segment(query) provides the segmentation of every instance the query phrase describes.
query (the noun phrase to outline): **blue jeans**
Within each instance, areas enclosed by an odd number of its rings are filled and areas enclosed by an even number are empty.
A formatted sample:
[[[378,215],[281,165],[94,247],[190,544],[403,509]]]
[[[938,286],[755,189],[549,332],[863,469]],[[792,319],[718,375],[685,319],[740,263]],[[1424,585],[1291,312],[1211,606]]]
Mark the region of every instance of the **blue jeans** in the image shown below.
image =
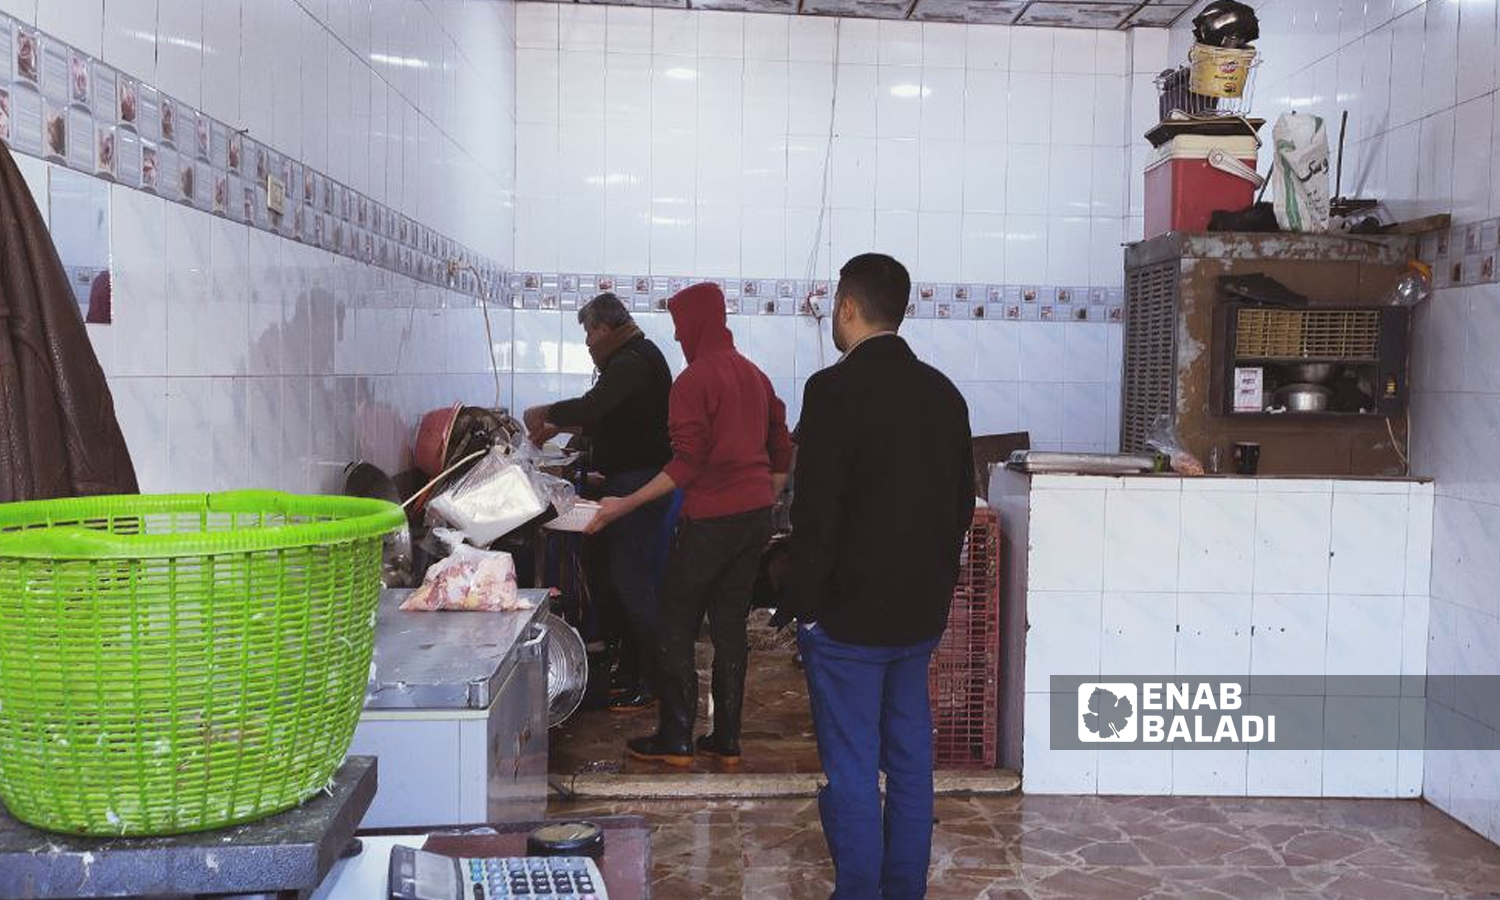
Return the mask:
[[[818,794],[822,825],[835,869],[835,891],[831,900],[920,900],[925,894],[933,825],[933,759],[928,678],[929,661],[938,639],[898,648],[848,644],[833,639],[819,626],[798,628],[798,642],[804,660],[820,760],[828,783]],[[878,780],[880,771],[886,774],[886,794],[883,812]]]

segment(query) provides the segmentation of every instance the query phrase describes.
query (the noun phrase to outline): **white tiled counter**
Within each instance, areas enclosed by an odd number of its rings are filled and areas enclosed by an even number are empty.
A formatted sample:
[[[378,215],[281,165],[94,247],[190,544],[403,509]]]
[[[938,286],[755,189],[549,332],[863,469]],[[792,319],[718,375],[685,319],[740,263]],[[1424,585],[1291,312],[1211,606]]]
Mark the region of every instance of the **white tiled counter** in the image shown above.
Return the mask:
[[[1425,675],[1433,504],[1432,484],[1414,480],[1144,476],[1124,477],[1029,475],[996,469],[989,500],[1001,517],[1005,544],[1005,678],[1002,717],[1004,763],[1022,772],[1023,791],[1038,793],[1411,797],[1421,794],[1421,750],[1052,750],[1050,746],[1050,676],[1112,676]],[[1402,712],[1401,730],[1422,728],[1419,702],[1413,722]],[[1327,722],[1349,698],[1327,698]]]

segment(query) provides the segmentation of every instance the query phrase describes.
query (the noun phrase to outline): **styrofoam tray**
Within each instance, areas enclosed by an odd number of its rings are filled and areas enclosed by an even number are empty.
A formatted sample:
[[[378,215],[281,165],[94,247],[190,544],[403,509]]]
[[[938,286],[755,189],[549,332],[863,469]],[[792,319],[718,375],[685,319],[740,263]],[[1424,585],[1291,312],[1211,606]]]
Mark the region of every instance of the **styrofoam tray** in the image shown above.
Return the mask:
[[[580,500],[575,502],[571,510],[544,524],[543,527],[550,530],[572,532],[582,532],[598,513],[600,506],[597,502],[584,500]]]

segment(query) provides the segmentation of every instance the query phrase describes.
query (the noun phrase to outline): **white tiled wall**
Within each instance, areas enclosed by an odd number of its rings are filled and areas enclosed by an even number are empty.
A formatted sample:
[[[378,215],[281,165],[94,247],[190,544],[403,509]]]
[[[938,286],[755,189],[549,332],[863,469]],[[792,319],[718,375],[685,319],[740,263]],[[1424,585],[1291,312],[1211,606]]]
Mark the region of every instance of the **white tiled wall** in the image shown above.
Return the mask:
[[[1460,225],[1500,215],[1500,129],[1496,129],[1500,59],[1496,0],[1265,0],[1257,4],[1266,61],[1259,75],[1257,108],[1269,120],[1288,107],[1316,113],[1335,124],[1340,110],[1350,111],[1343,190],[1347,193],[1381,198],[1403,217],[1449,212]],[[1500,431],[1500,285],[1441,288],[1416,316],[1413,372],[1413,471],[1437,479],[1430,571],[1416,561],[1408,573],[1409,590],[1431,591],[1430,675],[1500,674],[1500,609],[1494,587],[1500,574],[1495,548],[1500,545],[1500,459],[1493,450]],[[1426,753],[1423,783],[1427,798],[1494,841],[1500,838],[1500,753],[1437,750]],[[1476,703],[1444,690],[1434,681],[1428,713],[1434,727],[1472,729],[1492,748],[1500,744],[1499,724]],[[1172,32],[1172,58],[1182,58],[1191,37],[1181,26]]]
[[[1011,559],[1026,572],[1024,787],[1028,792],[1206,794],[1282,796],[1417,796],[1422,788],[1421,751],[1062,751],[1049,748],[1051,675],[1143,676],[1362,675],[1420,675],[1426,671],[1426,566],[1431,553],[1433,484],[1404,482],[1250,479],[1108,478],[1022,475],[997,471],[991,488],[1008,528],[1025,527],[1024,560]],[[1331,730],[1347,697],[1326,705],[1319,695],[1314,711]]]
[[[113,326],[90,326],[145,491],[265,486],[301,490],[337,490],[345,462],[363,457],[391,470],[400,468],[417,415],[454,399],[490,403],[494,392],[480,311],[467,298],[125,188],[112,187]],[[514,4],[489,0],[107,0],[0,0],[2,10],[103,59],[368,195],[504,263],[511,263],[514,171]],[[20,157],[44,209],[48,164]],[[508,394],[509,312],[494,319]]]
[[[981,434],[1030,429],[1034,446],[1100,451],[1117,443],[1120,345],[1119,326],[1085,323],[910,319],[901,330],[919,357],[947,372],[968,399],[973,432]],[[514,401],[518,408],[587,389],[592,369],[582,331],[571,312],[516,310]],[[793,422],[799,414],[803,386],[808,376],[839,358],[826,320],[820,329],[810,317],[743,314],[728,317],[738,348],[762,367],[787,405]],[[679,372],[683,362],[668,314],[636,313],[636,319]]]
[[[1138,202],[1131,205],[1128,152],[1139,95],[1165,59],[1167,32],[1150,28],[1127,33],[973,26],[526,2],[517,7],[517,268],[522,271],[635,273],[706,278],[832,279],[845,259],[868,249],[889,252],[905,262],[918,282],[1117,287],[1122,283],[1122,241],[1140,230]],[[923,358],[945,370],[968,397],[976,434],[1029,429],[1035,447],[1106,451],[1117,446],[1120,328],[1113,324],[909,319],[903,331]],[[804,379],[838,354],[810,320],[746,316],[734,323],[740,348],[766,369],[796,414]],[[517,403],[540,400],[567,370],[543,368],[517,377]],[[560,313],[564,345],[582,340],[568,313]],[[827,202],[823,198],[823,166],[831,147]],[[646,329],[670,339],[670,325]]]
[[[1117,445],[1120,343],[1120,327],[1095,323],[909,319],[900,330],[919,357],[947,373],[968,399],[972,428],[977,435],[1029,429],[1034,446],[1098,452]],[[514,401],[518,408],[587,389],[592,367],[574,312],[516,310]],[[738,348],[765,370],[778,394],[786,401],[792,422],[799,416],[802,388],[810,375],[839,358],[826,319],[821,328],[809,317],[742,314],[728,317]],[[684,365],[668,314],[636,313],[636,320],[665,353],[675,372]]]
[[[849,255],[875,248],[906,261],[917,281],[1116,286],[1121,283],[1121,244],[1127,234],[1132,63],[1154,74],[1165,49],[1165,31],[1116,32],[862,20],[525,2],[518,8],[518,268],[531,271],[648,272],[655,275],[827,279]],[[823,236],[813,256],[831,130],[832,161]]]

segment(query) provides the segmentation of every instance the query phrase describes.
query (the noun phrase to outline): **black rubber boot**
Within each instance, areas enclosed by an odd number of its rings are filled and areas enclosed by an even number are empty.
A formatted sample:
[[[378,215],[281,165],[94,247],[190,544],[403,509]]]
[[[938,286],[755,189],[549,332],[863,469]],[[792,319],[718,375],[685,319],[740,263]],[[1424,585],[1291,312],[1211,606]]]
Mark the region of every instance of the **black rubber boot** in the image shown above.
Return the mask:
[[[691,736],[695,711],[676,702],[672,696],[663,693],[659,714],[659,727],[655,734],[628,740],[626,748],[627,754],[637,759],[665,763],[676,766],[686,767],[691,765],[693,756]]]
[[[627,740],[626,753],[636,759],[667,764],[682,767],[692,766],[693,758],[693,748],[686,739],[680,740],[657,734]]]
[[[738,741],[731,742],[722,741],[717,734],[710,734],[698,738],[695,745],[698,752],[716,758],[726,765],[738,764],[741,760],[742,752]]]
[[[714,703],[713,716],[714,722],[713,733],[699,741],[699,747],[726,761],[737,761],[741,755],[740,739],[742,726],[742,714],[745,684],[745,665],[737,662],[728,662],[721,667],[716,653],[712,690]]]

